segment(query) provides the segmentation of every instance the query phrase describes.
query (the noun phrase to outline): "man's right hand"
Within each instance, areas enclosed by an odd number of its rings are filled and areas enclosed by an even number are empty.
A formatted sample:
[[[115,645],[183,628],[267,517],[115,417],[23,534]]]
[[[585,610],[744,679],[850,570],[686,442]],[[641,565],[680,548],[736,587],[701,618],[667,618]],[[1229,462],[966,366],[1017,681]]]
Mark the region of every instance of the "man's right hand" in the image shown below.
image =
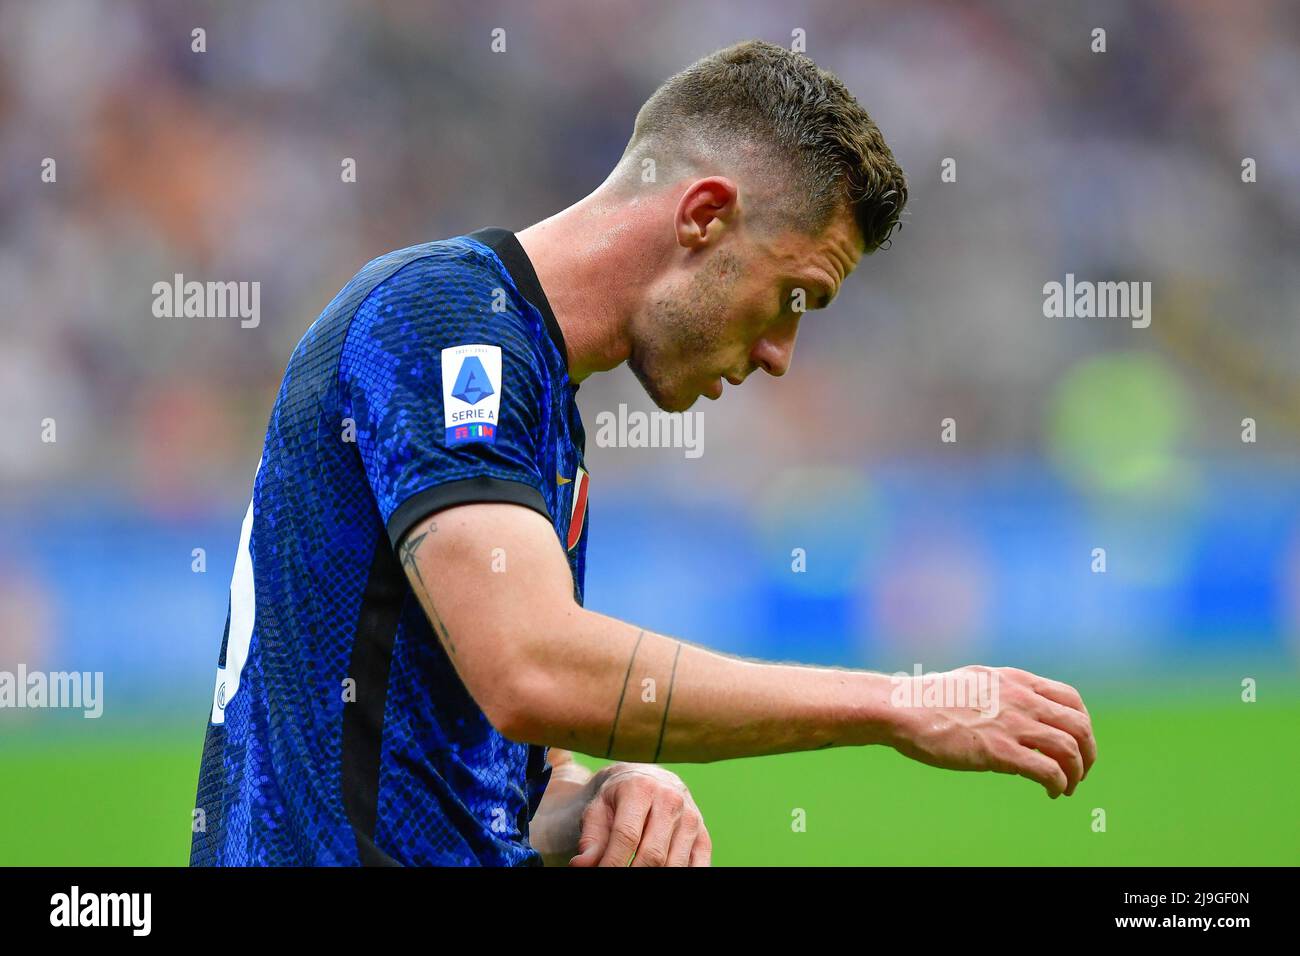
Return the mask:
[[[923,687],[914,686],[898,696],[919,705],[899,705],[893,745],[901,754],[932,766],[956,770],[989,771],[1020,775],[1041,783],[1052,798],[1072,794],[1096,760],[1097,750],[1090,717],[1079,693],[1072,686],[1013,668],[991,668],[975,665],[944,673],[909,677],[906,681],[971,686],[980,682],[995,687],[997,708],[980,709],[988,703],[966,697],[967,706],[924,706]]]
[[[515,504],[475,502],[451,507],[413,526],[399,545],[399,557],[413,588],[460,679],[489,720],[506,738],[635,763],[698,762],[846,746],[891,744],[909,757],[940,767],[1022,774],[1040,782],[1054,796],[1073,791],[1097,755],[1090,720],[1077,692],[1066,685],[1010,668],[961,668],[948,677],[995,680],[997,711],[983,716],[977,699],[968,707],[900,707],[894,699],[899,680],[886,674],[742,660],[634,626],[578,606],[566,554],[552,524],[538,512]],[[508,570],[493,555],[509,555]],[[902,679],[923,682],[933,675]]]

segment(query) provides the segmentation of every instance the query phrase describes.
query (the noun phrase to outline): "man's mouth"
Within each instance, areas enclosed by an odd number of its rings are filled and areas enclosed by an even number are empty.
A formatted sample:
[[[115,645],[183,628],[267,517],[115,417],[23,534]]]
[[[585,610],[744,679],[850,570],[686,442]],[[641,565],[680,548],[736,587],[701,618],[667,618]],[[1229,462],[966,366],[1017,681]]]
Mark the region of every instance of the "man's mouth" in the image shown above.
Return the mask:
[[[727,373],[712,380],[712,381],[701,394],[715,400],[723,394],[724,388],[723,384],[724,380],[734,386],[742,385],[746,376]]]

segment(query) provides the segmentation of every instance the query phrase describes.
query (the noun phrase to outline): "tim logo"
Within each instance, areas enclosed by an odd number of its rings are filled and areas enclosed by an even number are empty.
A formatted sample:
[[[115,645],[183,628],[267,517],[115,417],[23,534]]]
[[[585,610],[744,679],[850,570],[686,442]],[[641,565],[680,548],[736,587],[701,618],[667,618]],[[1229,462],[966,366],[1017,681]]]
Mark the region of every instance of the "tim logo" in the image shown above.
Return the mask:
[[[500,346],[484,345],[458,346],[441,350],[441,363],[445,417],[445,445],[452,446],[473,442],[494,443],[496,438],[502,383],[501,369],[502,361]]]

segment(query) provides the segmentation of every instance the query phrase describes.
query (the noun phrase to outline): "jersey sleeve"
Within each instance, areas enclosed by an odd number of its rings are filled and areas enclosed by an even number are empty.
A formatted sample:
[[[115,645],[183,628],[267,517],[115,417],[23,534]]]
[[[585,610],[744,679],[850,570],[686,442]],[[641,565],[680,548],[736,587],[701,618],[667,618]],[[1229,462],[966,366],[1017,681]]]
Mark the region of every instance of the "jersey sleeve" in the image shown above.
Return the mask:
[[[490,501],[510,502],[532,508],[548,518],[543,469],[551,390],[546,363],[540,354],[525,304],[508,281],[477,257],[428,257],[410,262],[380,284],[363,301],[352,321],[339,365],[343,406],[354,422],[357,451],[393,546],[422,517],[454,505]]]

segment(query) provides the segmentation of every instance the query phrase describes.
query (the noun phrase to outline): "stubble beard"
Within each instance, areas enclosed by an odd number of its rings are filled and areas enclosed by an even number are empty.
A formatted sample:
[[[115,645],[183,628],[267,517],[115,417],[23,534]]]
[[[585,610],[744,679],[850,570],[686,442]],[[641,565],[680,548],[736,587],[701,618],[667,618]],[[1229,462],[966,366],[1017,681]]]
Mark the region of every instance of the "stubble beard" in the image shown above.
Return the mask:
[[[634,344],[628,363],[633,373],[656,406],[668,412],[685,411],[700,397],[700,389],[717,370],[707,366],[714,358],[724,337],[732,291],[740,275],[739,262],[733,253],[718,251],[713,257],[711,264],[696,273],[685,290],[656,300],[645,315],[640,340]]]

